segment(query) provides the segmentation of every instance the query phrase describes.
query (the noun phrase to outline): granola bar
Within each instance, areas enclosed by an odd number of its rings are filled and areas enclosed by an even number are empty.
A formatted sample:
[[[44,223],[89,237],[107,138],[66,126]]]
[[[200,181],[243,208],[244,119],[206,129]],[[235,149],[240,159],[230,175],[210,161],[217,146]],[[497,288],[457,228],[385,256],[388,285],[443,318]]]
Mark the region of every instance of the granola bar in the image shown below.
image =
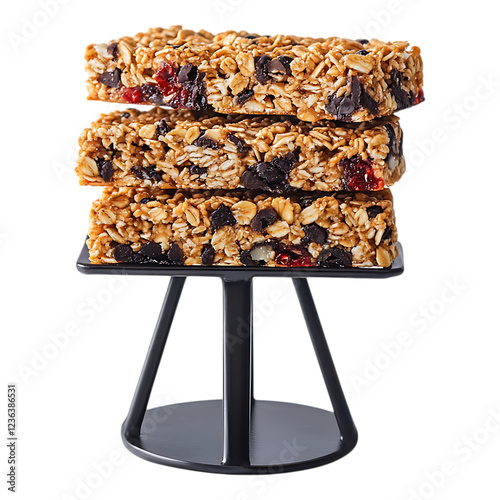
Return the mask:
[[[126,262],[140,263],[155,262],[167,265],[213,265],[306,267],[310,266],[337,267],[390,266],[397,254],[397,234],[393,209],[392,195],[388,189],[377,192],[296,193],[290,196],[271,195],[242,190],[236,191],[171,191],[154,188],[105,188],[103,195],[94,203],[91,211],[88,244],[91,262],[96,264]]]
[[[260,189],[270,192],[285,193],[296,189],[329,191],[342,190],[380,190],[398,181],[406,168],[402,151],[402,134],[397,117],[391,116],[356,125],[330,121],[302,122],[292,117],[242,116],[209,116],[195,112],[155,108],[144,112],[130,110],[103,115],[81,134],[77,171],[81,184],[148,187],[158,187],[164,189],[233,189],[237,188]]]
[[[228,31],[214,35],[206,31],[196,32],[173,26],[167,29],[155,28],[135,36],[116,39],[107,44],[91,44],[85,53],[89,99],[125,103],[140,103],[196,110],[212,109],[221,113],[296,115],[299,119],[312,122],[321,119],[330,119],[359,122],[390,115],[396,111],[418,104],[424,99],[422,90],[423,80],[420,49],[405,42],[384,43],[378,40],[352,40],[340,38],[303,38],[291,35],[263,36],[243,32]]]

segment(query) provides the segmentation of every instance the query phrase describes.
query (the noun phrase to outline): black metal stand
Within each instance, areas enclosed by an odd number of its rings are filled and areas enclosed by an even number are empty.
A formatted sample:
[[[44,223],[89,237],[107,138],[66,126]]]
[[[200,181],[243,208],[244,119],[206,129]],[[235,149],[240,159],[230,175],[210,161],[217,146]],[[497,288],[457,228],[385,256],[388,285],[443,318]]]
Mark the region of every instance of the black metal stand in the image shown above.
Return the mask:
[[[313,275],[356,277],[388,277],[403,273],[403,252],[389,269],[361,269],[268,269],[275,272],[268,273],[261,268],[176,268],[159,265],[91,265],[85,247],[76,266],[80,271],[89,274],[125,273],[130,274],[166,274],[172,276],[129,413],[122,427],[122,437],[125,445],[132,453],[156,463],[194,470],[209,472],[244,474],[289,472],[319,466],[343,457],[356,446],[357,432],[342,390],[306,277]],[[275,274],[292,278],[332,405],[333,412],[302,405],[280,402],[254,400],[253,393],[252,299],[252,277]],[[223,399],[175,404],[147,410],[147,406],[169,332],[186,278],[191,275],[204,276],[207,270],[223,279],[224,301],[224,382]]]

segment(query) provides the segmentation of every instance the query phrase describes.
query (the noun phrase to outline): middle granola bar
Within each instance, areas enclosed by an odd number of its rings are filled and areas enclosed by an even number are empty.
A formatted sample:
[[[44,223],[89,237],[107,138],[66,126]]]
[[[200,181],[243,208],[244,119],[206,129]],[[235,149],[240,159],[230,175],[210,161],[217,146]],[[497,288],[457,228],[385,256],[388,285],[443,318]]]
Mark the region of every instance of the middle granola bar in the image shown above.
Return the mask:
[[[402,149],[402,133],[397,116],[392,116],[358,124],[348,124],[334,121],[302,122],[292,117],[278,117],[204,114],[188,111],[156,108],[142,112],[132,109],[103,115],[81,134],[77,171],[81,184],[129,187],[156,187],[164,189],[256,189],[277,193],[288,193],[298,189],[308,191],[377,191],[394,184],[404,174],[405,164]]]

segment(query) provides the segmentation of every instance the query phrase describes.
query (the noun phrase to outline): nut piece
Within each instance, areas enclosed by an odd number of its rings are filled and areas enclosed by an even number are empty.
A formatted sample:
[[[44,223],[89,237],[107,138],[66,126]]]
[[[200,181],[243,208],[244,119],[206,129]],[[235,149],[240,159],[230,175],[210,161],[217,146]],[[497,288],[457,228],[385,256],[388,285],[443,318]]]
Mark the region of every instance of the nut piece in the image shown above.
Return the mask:
[[[257,206],[253,203],[249,201],[240,201],[232,206],[231,210],[238,223],[244,225],[249,224],[257,212]]]
[[[345,65],[349,68],[353,69],[361,73],[368,74],[371,72],[374,66],[374,59],[370,56],[363,56],[356,54],[350,54],[345,57]]]

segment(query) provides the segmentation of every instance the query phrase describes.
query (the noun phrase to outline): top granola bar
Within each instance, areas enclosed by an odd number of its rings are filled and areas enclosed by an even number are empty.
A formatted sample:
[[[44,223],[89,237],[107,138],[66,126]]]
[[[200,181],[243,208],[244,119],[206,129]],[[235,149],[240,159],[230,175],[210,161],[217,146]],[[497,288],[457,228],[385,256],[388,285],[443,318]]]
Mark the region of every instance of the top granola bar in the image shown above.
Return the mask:
[[[138,103],[169,106],[174,108],[200,110],[212,109],[221,113],[296,115],[299,119],[312,122],[322,119],[361,122],[388,115],[424,101],[421,50],[404,42],[385,43],[378,40],[352,40],[333,37],[324,39],[304,38],[290,35],[262,36],[241,32],[229,31],[214,35],[206,31],[196,32],[173,26],[167,29],[154,28],[133,37],[123,37],[106,44],[89,45],[85,53],[89,99],[125,103]]]

